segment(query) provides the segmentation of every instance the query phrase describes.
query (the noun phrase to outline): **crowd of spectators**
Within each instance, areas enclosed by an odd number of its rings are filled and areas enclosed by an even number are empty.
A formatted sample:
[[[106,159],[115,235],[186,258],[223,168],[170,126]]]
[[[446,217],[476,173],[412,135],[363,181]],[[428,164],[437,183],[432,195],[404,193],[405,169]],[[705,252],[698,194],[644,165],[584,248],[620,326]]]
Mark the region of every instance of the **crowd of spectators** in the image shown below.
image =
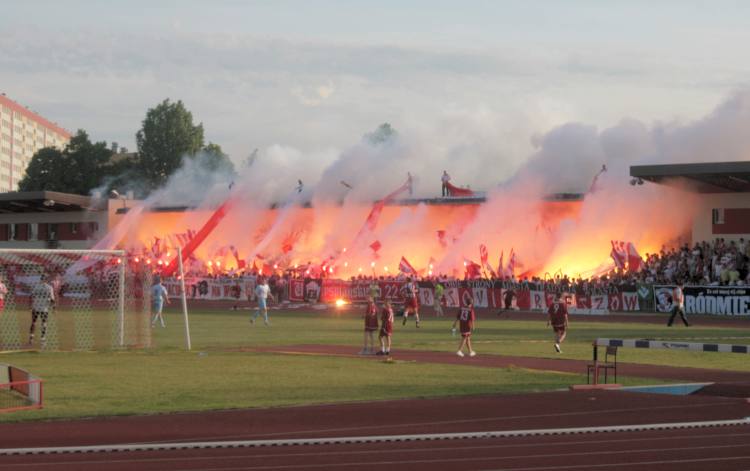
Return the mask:
[[[737,241],[719,238],[711,242],[698,242],[691,247],[687,244],[669,249],[664,247],[659,253],[645,255],[642,266],[639,271],[615,270],[587,278],[579,277],[570,277],[561,274],[541,277],[501,277],[493,279],[507,289],[520,290],[537,290],[551,292],[573,292],[590,295],[606,294],[624,291],[635,291],[639,285],[670,284],[681,282],[686,285],[731,286],[750,285],[750,244],[742,238]],[[317,276],[301,270],[289,270],[283,273],[279,272],[272,274],[268,277],[272,292],[277,285],[283,290],[290,278],[318,278],[332,275]],[[351,281],[396,281],[403,280],[408,276],[400,273],[380,276],[362,275],[351,277]],[[196,277],[231,279],[249,275],[253,277],[259,276],[258,272],[243,273],[231,271],[219,274],[215,273],[190,273]],[[416,277],[417,281],[446,283],[465,278],[440,274],[435,276]]]
[[[688,285],[700,285],[717,286],[722,285],[737,286],[750,284],[750,274],[748,270],[750,266],[750,244],[743,238],[728,241],[722,238],[718,238],[712,242],[701,242],[694,244],[692,248],[687,244],[668,250],[663,249],[659,254],[646,254],[646,259],[641,275],[645,282],[659,284],[672,284],[681,281]]]

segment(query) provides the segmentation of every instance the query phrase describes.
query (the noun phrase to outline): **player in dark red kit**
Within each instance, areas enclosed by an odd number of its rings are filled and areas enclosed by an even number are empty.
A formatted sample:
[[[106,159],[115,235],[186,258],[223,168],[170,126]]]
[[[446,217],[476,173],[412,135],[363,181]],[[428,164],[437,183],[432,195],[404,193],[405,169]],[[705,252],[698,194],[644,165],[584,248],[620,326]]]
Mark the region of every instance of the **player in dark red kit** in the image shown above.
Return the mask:
[[[364,355],[376,353],[375,340],[375,333],[378,329],[378,324],[377,307],[373,299],[369,299],[368,302],[364,317],[365,322],[364,331],[364,345],[360,354]]]
[[[393,329],[394,315],[390,301],[386,299],[384,306],[381,312],[381,323],[379,335],[381,346],[381,351],[376,354],[380,355],[390,355],[391,340]]]
[[[561,300],[559,294],[556,294],[553,303],[549,306],[548,311],[549,317],[547,322],[547,326],[552,325],[555,335],[555,341],[554,348],[557,353],[561,353],[561,349],[560,345],[566,337],[568,325],[568,317],[567,304]]]
[[[405,325],[407,321],[409,313],[413,313],[416,321],[416,327],[420,328],[420,321],[418,309],[417,286],[415,282],[413,282],[411,278],[407,278],[406,283],[403,288],[405,301],[403,320],[403,325]]]
[[[476,317],[473,307],[473,300],[468,300],[465,306],[460,309],[454,322],[451,330],[455,333],[455,327],[457,322],[459,323],[460,331],[462,338],[457,353],[458,357],[464,357],[463,348],[465,345],[468,349],[468,353],[470,357],[476,356],[476,352],[472,349],[471,340],[471,336],[475,326]]]

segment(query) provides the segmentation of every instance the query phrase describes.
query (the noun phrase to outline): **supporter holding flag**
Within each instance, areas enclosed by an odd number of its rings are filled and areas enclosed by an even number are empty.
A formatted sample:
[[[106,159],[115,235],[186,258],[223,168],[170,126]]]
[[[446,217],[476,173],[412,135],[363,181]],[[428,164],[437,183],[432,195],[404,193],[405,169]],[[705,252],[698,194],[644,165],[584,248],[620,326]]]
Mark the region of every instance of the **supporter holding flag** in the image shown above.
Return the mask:
[[[402,257],[399,264],[399,271],[407,275],[411,275],[418,276],[417,272],[410,263],[406,260],[404,256],[402,256]]]
[[[465,279],[472,279],[481,278],[481,266],[475,262],[472,261],[465,258],[464,262],[465,270]]]
[[[625,268],[627,260],[627,246],[625,242],[619,241],[611,241],[612,249],[610,255],[614,261],[615,267],[621,270]]]
[[[450,192],[448,186],[449,183],[451,178],[450,177],[446,170],[445,169],[441,178],[442,186],[442,197],[445,197],[450,196]]]
[[[627,250],[628,270],[632,272],[636,272],[640,271],[643,260],[637,251],[635,246],[631,241],[627,245]]]

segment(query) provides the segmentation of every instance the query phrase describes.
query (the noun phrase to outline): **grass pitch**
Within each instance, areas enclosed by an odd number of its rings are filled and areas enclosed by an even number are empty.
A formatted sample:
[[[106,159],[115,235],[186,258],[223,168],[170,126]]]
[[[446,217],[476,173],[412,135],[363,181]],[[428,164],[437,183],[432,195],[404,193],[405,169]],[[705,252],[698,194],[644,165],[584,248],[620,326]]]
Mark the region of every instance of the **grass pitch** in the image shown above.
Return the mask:
[[[0,362],[14,364],[44,378],[45,409],[0,415],[0,421],[8,421],[207,410],[472,394],[511,393],[553,390],[585,382],[585,372],[575,375],[510,368],[497,370],[467,366],[398,362],[398,349],[416,349],[453,352],[459,340],[450,335],[451,318],[424,317],[420,330],[412,322],[403,327],[397,317],[393,342],[396,361],[390,362],[323,356],[301,356],[237,351],[244,347],[307,344],[349,345],[354,353],[361,348],[363,323],[359,311],[271,311],[271,327],[248,322],[252,311],[217,309],[192,310],[190,316],[193,351],[184,351],[184,325],[177,309],[167,311],[167,329],[154,328],[155,348],[145,351],[105,352],[23,352],[0,355]],[[580,317],[572,319],[569,339],[565,343],[562,358],[591,359],[591,341],[597,337],[673,339],[745,344],[750,343],[750,334],[743,329],[716,327],[671,328],[647,323],[609,323],[581,321]],[[553,352],[551,330],[540,320],[516,321],[501,319],[480,319],[474,341],[478,353],[543,357],[561,357]],[[626,362],[750,371],[747,355],[622,349],[619,360]],[[624,384],[654,383],[644,378],[617,378]]]

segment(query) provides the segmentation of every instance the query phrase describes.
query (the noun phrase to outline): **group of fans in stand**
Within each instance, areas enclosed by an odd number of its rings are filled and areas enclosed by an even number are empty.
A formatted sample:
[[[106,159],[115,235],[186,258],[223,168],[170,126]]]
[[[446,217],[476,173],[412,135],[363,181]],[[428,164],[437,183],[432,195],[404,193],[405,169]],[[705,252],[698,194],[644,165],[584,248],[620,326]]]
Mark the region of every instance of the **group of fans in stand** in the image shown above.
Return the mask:
[[[704,241],[696,243],[691,247],[687,244],[669,250],[663,249],[657,254],[646,254],[644,266],[639,275],[647,282],[661,284],[673,284],[681,282],[687,285],[716,286],[741,286],[750,285],[750,242],[742,238],[727,241],[723,238],[718,238],[711,242]]]

